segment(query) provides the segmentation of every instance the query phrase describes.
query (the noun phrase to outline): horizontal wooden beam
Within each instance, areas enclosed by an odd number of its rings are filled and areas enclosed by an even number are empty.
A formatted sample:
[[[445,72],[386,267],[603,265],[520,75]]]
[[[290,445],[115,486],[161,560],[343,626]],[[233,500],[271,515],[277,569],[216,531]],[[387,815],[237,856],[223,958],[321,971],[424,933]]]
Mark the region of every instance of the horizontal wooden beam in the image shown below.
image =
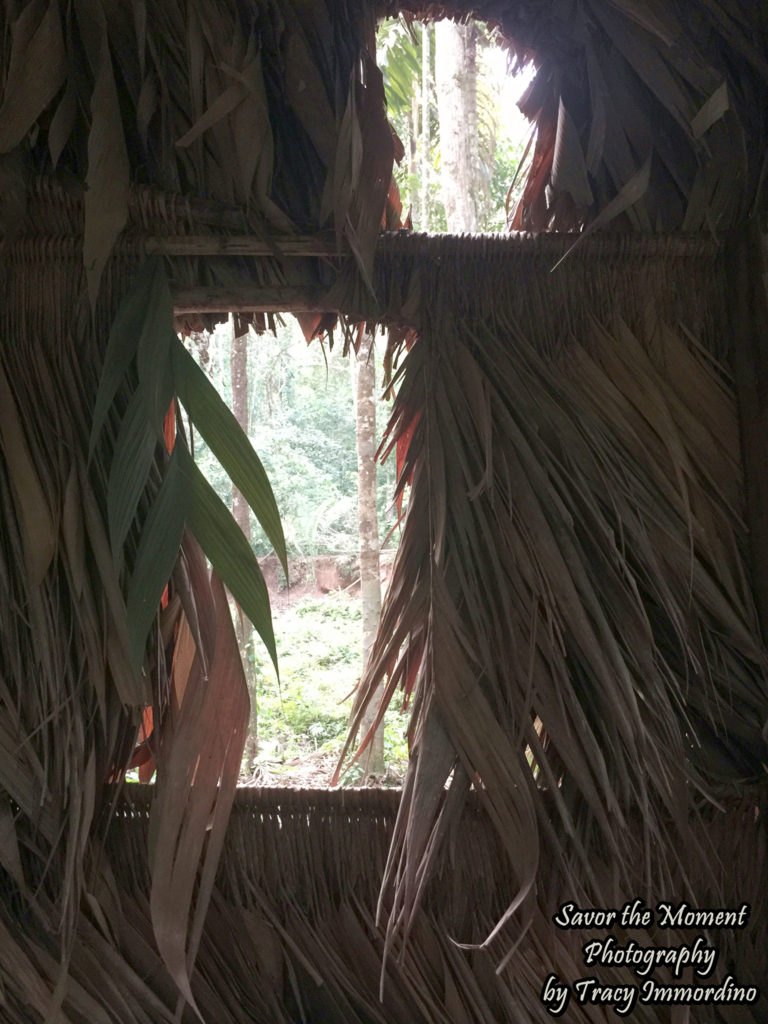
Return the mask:
[[[299,236],[278,239],[268,242],[256,236],[242,235],[219,236],[211,235],[198,235],[182,236],[166,236],[136,237],[135,246],[143,248],[146,253],[170,256],[244,256],[280,259],[285,257],[296,258],[344,259],[349,253],[339,251],[331,244],[320,238]]]
[[[579,235],[543,234],[535,237],[511,234],[467,235],[428,235],[403,231],[382,233],[377,241],[376,254],[378,258],[420,258],[439,260],[446,257],[473,260],[490,256],[516,260],[539,256],[545,260],[557,260],[579,239],[581,257],[612,259],[627,256],[645,258],[660,255],[694,256],[717,251],[722,247],[708,236],[618,235],[598,233],[588,238]],[[175,257],[246,257],[278,260],[292,258],[319,259],[328,261],[336,266],[353,257],[346,242],[337,247],[333,235],[275,237],[269,240],[253,235],[228,234],[152,235],[130,232],[123,235],[116,244],[116,249]],[[80,234],[44,235],[17,236],[7,247],[8,254],[18,258],[49,262],[77,256],[82,250],[83,239]],[[5,240],[0,232],[0,245]]]

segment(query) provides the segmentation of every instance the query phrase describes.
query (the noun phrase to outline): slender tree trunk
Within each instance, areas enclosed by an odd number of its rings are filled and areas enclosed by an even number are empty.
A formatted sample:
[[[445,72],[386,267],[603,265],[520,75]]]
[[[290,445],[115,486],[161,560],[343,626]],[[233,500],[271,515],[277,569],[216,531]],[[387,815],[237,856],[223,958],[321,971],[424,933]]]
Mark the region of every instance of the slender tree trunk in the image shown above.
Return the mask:
[[[232,411],[240,427],[247,433],[249,424],[248,402],[247,333],[238,335],[236,324],[233,318],[230,348],[230,363],[232,398]],[[237,638],[249,693],[251,709],[249,726],[244,755],[249,762],[255,758],[258,750],[258,711],[256,685],[250,653],[252,642],[252,632],[247,626],[243,617],[238,614],[235,624]],[[250,509],[242,494],[232,487],[232,509],[233,517],[250,543],[251,536]]]
[[[247,334],[237,337],[233,326],[233,331],[230,350],[230,360],[232,399],[232,411],[240,427],[247,433],[248,429],[248,405]],[[249,541],[251,537],[250,512],[249,507],[241,493],[233,487],[232,492],[232,510],[234,518]]]
[[[421,117],[422,121],[421,144],[421,167],[420,230],[429,232],[430,224],[430,199],[429,194],[431,134],[430,121],[430,97],[429,92],[431,75],[430,60],[430,27],[427,23],[422,26],[422,72],[421,95]]]
[[[435,25],[435,74],[441,150],[441,187],[446,211],[447,227],[450,232],[476,232],[478,228],[478,214],[476,200],[479,171],[477,108],[476,30],[474,24],[460,25],[445,19]]]
[[[414,186],[418,179],[419,166],[418,161],[419,127],[419,91],[414,86],[409,123],[410,134],[409,157],[409,174],[408,191],[411,198],[411,213],[412,223],[420,228],[422,223],[420,208],[420,194]]]
[[[376,500],[377,496],[375,377],[374,342],[373,334],[366,331],[362,337],[357,357],[356,402],[356,426],[358,469],[358,509],[362,615],[363,634],[362,639],[364,665],[367,660],[378,630],[381,606],[380,564],[379,553],[380,548]],[[367,775],[381,775],[384,770],[383,722],[374,735],[367,761]],[[363,721],[363,731],[367,734],[375,718],[377,701],[373,700]]]

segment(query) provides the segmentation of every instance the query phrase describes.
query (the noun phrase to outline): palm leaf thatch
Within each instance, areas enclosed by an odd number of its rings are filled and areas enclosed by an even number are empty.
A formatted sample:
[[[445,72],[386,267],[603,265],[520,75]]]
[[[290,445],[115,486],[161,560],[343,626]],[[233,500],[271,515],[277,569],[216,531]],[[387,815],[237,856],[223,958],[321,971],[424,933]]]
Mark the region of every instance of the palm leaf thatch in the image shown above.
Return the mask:
[[[337,5],[332,12],[268,2],[260,5],[130,4],[9,1],[0,5],[0,160],[3,316],[0,361],[3,520],[2,675],[4,836],[0,861],[11,883],[2,900],[5,1019],[130,1020],[171,1019],[148,986],[111,952],[119,900],[101,849],[115,794],[104,788],[131,763],[159,769],[150,847],[153,883],[148,895],[154,960],[188,1003],[194,1001],[189,982],[238,773],[248,713],[243,676],[221,582],[225,582],[275,655],[266,589],[248,545],[189,456],[182,426],[182,407],[249,501],[284,562],[284,541],[272,494],[256,455],[173,332],[173,301],[165,263],[143,261],[143,236],[151,234],[161,255],[166,235],[250,233],[281,253],[273,238],[326,228],[353,250],[365,275],[390,181],[393,140],[384,116],[380,79],[363,46],[372,15],[357,5]],[[232,283],[246,272],[241,261],[212,260],[203,271],[189,258],[175,270],[174,286]],[[274,259],[247,279],[281,285],[281,264]],[[203,551],[216,570],[209,578]],[[19,912],[31,918],[20,931]]]
[[[744,440],[761,439],[762,392],[751,384],[761,357],[748,328],[765,304],[758,250],[735,244],[737,274],[715,241],[590,241],[550,274],[573,241],[377,239],[384,215],[393,224],[392,140],[372,51],[374,17],[387,5],[169,0],[7,0],[0,4],[0,631],[0,1002],[8,1024],[266,1019],[543,1020],[540,986],[550,968],[572,978],[580,957],[575,937],[553,932],[549,916],[562,898],[609,905],[634,895],[755,906],[749,933],[725,937],[722,961],[750,980],[765,977],[764,850],[765,647],[754,595],[760,596],[760,470]],[[390,696],[401,683],[413,701],[412,765],[396,820],[376,808],[345,884],[343,823],[321,833],[330,802],[288,850],[288,829],[227,831],[248,707],[222,579],[272,646],[268,606],[256,563],[187,452],[184,419],[196,423],[282,553],[279,521],[261,465],[173,334],[174,314],[278,309],[286,297],[309,296],[310,334],[333,313],[390,320],[419,333],[402,365],[391,433],[412,489],[397,570],[357,714],[383,678]],[[732,0],[658,6],[620,0],[535,4],[478,1],[473,10],[500,25],[516,55],[539,66],[525,105],[539,129],[517,228],[621,227],[653,232],[728,228],[765,209],[766,12]],[[126,813],[114,786],[130,762],[159,766],[148,829],[125,838]],[[464,16],[469,6],[444,4],[418,13]],[[475,830],[491,854],[482,874]],[[602,1008],[587,1008],[574,1019],[605,1020]],[[733,870],[736,836],[750,855]],[[435,885],[454,893],[442,910]],[[483,897],[468,903],[466,876]],[[373,894],[384,878],[376,924]]]
[[[152,919],[159,949],[180,990],[190,997],[188,977],[240,766],[248,714],[244,677],[220,574],[275,655],[266,588],[250,549],[190,457],[183,434],[174,431],[176,395],[247,494],[284,560],[285,551],[274,499],[257,457],[244,437],[229,433],[232,419],[171,330],[173,310],[162,264],[109,266],[106,281],[127,291],[114,316],[100,376],[98,346],[107,303],[100,299],[93,325],[80,261],[33,264],[24,253],[7,259],[3,281],[5,343],[0,360],[3,511],[3,699],[5,835],[0,862],[14,884],[2,906],[8,936],[17,933],[19,901],[33,913],[29,947],[8,938],[6,955],[25,958],[26,968],[7,983],[22,1007],[30,1001],[45,1020],[54,1018],[57,1005],[75,998],[66,976],[82,922],[83,905],[108,938],[111,898],[100,849],[112,797],[105,787],[133,764],[157,762],[160,776],[153,841]],[[68,285],[79,285],[81,319],[69,333],[29,332],[17,304],[25,282],[43,320],[62,299]],[[217,570],[210,578],[198,540]]]
[[[723,230],[758,212],[765,213],[768,140],[768,10],[747,0],[674,0],[660,4],[636,0],[549,0],[534,4],[517,0],[479,0],[471,4],[449,0],[387,0],[380,5],[389,15],[402,11],[427,18],[465,18],[469,13],[496,26],[518,65],[534,62],[537,71],[519,106],[536,127],[536,137],[521,200],[510,222],[515,230],[574,230],[591,221],[597,226],[613,220],[624,229],[659,232]]]
[[[92,0],[66,5],[53,2],[3,3],[0,18],[7,72],[0,121],[3,125],[0,146],[9,174],[55,173],[77,191],[85,188],[83,256],[92,303],[111,248],[128,221],[131,185],[145,183],[168,193],[237,205],[250,229],[265,238],[321,229],[328,221],[365,264],[370,258],[391,176],[393,140],[384,116],[381,76],[368,57],[363,73],[361,58],[373,16],[363,5],[338,3],[329,9],[298,3],[289,7],[268,0],[246,8],[236,4],[153,3],[113,4]],[[17,229],[24,195],[0,226],[6,234]],[[28,86],[34,65],[34,89]]]
[[[468,791],[474,788],[505,850],[514,891],[504,915],[486,938],[515,977],[526,976],[529,945],[542,940],[559,905],[570,899],[583,906],[620,906],[640,892],[651,906],[673,892],[693,905],[739,905],[741,900],[706,831],[740,815],[732,800],[749,792],[756,810],[765,799],[766,658],[751,586],[736,404],[729,370],[728,281],[723,254],[714,242],[610,237],[584,245],[582,258],[550,272],[570,241],[504,242],[392,237],[379,288],[392,312],[406,308],[419,336],[402,363],[390,431],[391,443],[407,438],[398,487],[411,483],[408,510],[376,643],[360,690],[355,725],[383,683],[380,713],[399,685],[413,707],[410,734],[413,753],[385,874],[388,948],[408,939],[429,878],[451,835],[461,834]],[[751,885],[758,885],[765,867],[758,861]]]
[[[406,945],[397,944],[381,969],[387,925],[375,921],[381,874],[398,816],[399,791],[373,790],[309,791],[241,789],[237,792],[193,981],[194,998],[207,1020],[286,1023],[329,1019],[341,1023],[406,1021],[416,1024],[543,1020],[540,997],[542,980],[553,967],[573,978],[581,959],[581,945],[601,932],[555,931],[548,920],[539,922],[517,964],[497,972],[494,950],[465,948],[467,943],[480,943],[501,914],[514,889],[502,843],[475,796],[469,799],[461,829],[449,834],[450,857],[439,858],[425,887],[422,907]],[[152,795],[139,787],[129,787],[108,837],[108,854],[127,908],[119,932],[119,950],[134,970],[148,970],[149,921],[145,910],[150,879],[145,847]],[[719,828],[717,815],[704,822],[705,837],[726,864],[735,857],[741,876],[733,882],[760,922],[733,935],[742,976],[758,977],[765,944],[765,893],[755,872],[745,866],[765,859],[764,836],[755,822],[752,804],[733,802],[729,826]],[[611,1008],[577,1005],[569,1005],[567,1019],[595,1024],[616,1019]],[[657,1024],[660,1008],[638,1006],[630,1019]],[[158,1002],[172,1005],[173,992],[157,984]],[[624,937],[651,945],[652,937],[638,929]],[[684,933],[663,933],[663,945],[686,941]],[[616,983],[637,981],[631,973],[615,970]],[[732,1021],[739,1008],[729,1006],[722,1019]],[[740,824],[738,840],[731,825]]]

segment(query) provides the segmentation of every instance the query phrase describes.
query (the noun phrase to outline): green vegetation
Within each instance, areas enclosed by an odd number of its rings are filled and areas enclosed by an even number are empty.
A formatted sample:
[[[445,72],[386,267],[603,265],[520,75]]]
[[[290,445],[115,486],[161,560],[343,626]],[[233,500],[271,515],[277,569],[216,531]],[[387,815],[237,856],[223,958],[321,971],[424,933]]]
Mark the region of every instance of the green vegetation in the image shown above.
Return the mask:
[[[248,336],[248,434],[268,474],[281,516],[290,560],[302,560],[290,580],[304,591],[312,589],[299,573],[314,557],[328,555],[346,583],[355,584],[358,557],[357,466],[354,404],[350,360],[342,355],[342,341],[306,344],[296,322],[289,316],[275,333]],[[272,611],[280,670],[280,688],[268,656],[252,635],[243,648],[253,670],[249,684],[257,701],[258,753],[244,768],[245,775],[257,768],[263,778],[324,785],[329,782],[347,732],[353,692],[361,673],[362,622],[358,591],[307,595],[292,604],[283,590]],[[191,348],[226,402],[231,402],[231,328],[224,324],[213,333],[194,337]],[[406,717],[391,709],[387,715],[384,741],[388,766],[387,781],[396,782],[402,776],[407,758]],[[382,537],[390,548],[397,543],[396,514],[390,507],[394,486],[394,457],[378,471],[378,511]],[[194,433],[195,459],[223,502],[232,504],[232,485],[205,442]],[[252,549],[261,559],[272,551],[265,534],[251,518]],[[389,416],[389,402],[378,401],[377,420],[380,434]],[[344,784],[359,782],[363,767],[356,764],[345,774]],[[383,379],[380,363],[385,345],[377,343],[377,380]],[[278,586],[287,584],[280,570]]]
[[[327,342],[307,345],[294,319],[289,317],[284,325],[278,325],[277,334],[251,335],[248,346],[249,435],[270,479],[281,517],[290,558],[324,554],[354,554],[357,550],[357,471],[354,409],[349,360],[342,355],[340,339],[331,349]],[[225,326],[198,341],[199,358],[226,401],[231,401],[229,327]],[[395,467],[391,459],[378,470],[379,517],[383,539],[393,528],[396,517],[389,507],[394,489]],[[205,444],[195,437],[195,457],[209,480],[225,502],[231,502],[231,484]],[[262,530],[252,521],[253,547],[259,558],[272,550]],[[389,416],[390,404],[381,398],[377,410],[377,420],[382,430]],[[385,345],[377,343],[379,365]]]
[[[256,766],[274,777],[290,773],[292,762],[315,754],[319,773],[328,778],[340,753],[347,732],[352,693],[361,672],[360,632],[361,612],[359,600],[338,591],[319,598],[312,596],[302,599],[284,612],[275,614],[275,627],[282,683],[279,689],[270,663],[258,646],[251,645],[249,652],[255,671],[259,706],[259,751]],[[389,781],[396,781],[404,772],[407,760],[406,726],[408,716],[391,707],[386,714],[384,739]],[[360,780],[362,765],[354,765],[343,778],[343,784],[354,784]]]
[[[424,27],[410,25],[400,18],[384,22],[378,32],[377,61],[383,72],[389,119],[405,147],[405,156],[394,172],[403,203],[404,217],[410,207],[416,231],[446,232],[446,214],[440,182],[441,144],[435,92],[435,23],[426,28],[429,38],[429,66],[424,80]],[[478,155],[478,229],[484,232],[501,232],[507,229],[507,199],[510,186],[517,176],[518,182],[508,204],[512,210],[522,192],[518,168],[524,152],[528,134],[524,120],[514,106],[506,56],[501,50],[495,33],[477,22],[477,72],[476,95]],[[427,170],[427,211],[423,210],[424,145],[428,147]],[[427,105],[428,133],[424,132],[423,103]]]
[[[354,394],[350,361],[342,355],[342,341],[306,344],[296,322],[288,316],[274,334],[250,335],[247,348],[247,432],[268,474],[280,514],[289,558],[306,560],[323,554],[351,562],[358,556],[357,466]],[[248,770],[257,769],[264,778],[292,775],[298,761],[317,765],[316,785],[328,781],[346,736],[353,692],[361,673],[362,622],[359,597],[339,592],[322,597],[307,596],[293,604],[280,600],[273,616],[282,687],[260,646],[241,637],[241,648],[251,663],[250,688],[257,703],[258,745],[251,743]],[[440,127],[436,105],[434,27],[412,32],[400,21],[386,24],[379,34],[379,61],[384,71],[390,119],[406,147],[406,157],[395,171],[405,208],[412,204],[416,228],[444,232],[447,218],[440,188]],[[516,174],[524,145],[518,128],[506,119],[505,62],[483,26],[478,30],[476,76],[478,225],[484,231],[505,230],[507,191]],[[226,402],[232,402],[231,329],[225,325],[212,334],[196,336],[192,349]],[[397,543],[396,516],[390,505],[395,483],[394,458],[378,469],[378,512],[380,535],[389,547]],[[396,779],[403,773],[407,756],[404,715],[393,709],[385,717],[384,747],[389,776]],[[233,492],[228,478],[200,435],[193,435],[196,460],[221,499],[230,506]],[[251,518],[251,546],[258,557],[268,556],[272,548],[262,530]],[[389,416],[389,404],[381,399],[375,415],[380,436]],[[354,764],[345,777],[346,783],[359,781],[363,767]],[[384,344],[377,344],[378,382]],[[429,64],[422,66],[428,49]]]

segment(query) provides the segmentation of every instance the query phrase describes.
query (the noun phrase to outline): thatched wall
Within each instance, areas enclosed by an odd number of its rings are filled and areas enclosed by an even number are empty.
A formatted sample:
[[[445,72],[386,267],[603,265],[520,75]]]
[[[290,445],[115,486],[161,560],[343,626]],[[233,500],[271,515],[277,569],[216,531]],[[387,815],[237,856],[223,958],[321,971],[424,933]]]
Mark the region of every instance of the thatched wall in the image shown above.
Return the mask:
[[[108,869],[98,855],[107,806],[101,787],[126,769],[134,748],[161,761],[167,801],[154,809],[160,837],[151,916],[162,956],[180,991],[185,990],[242,753],[248,698],[222,591],[208,578],[203,555],[190,533],[194,519],[218,520],[209,540],[226,534],[227,517],[188,458],[169,408],[187,375],[173,331],[173,301],[160,260],[140,271],[147,236],[244,233],[266,240],[330,228],[332,245],[353,246],[363,268],[370,257],[389,188],[393,143],[384,113],[381,79],[367,51],[373,24],[371,12],[359,4],[191,3],[13,2],[0,3],[0,290],[2,294],[0,353],[0,492],[3,509],[0,597],[4,838],[0,860],[11,887],[0,907],[2,975],[8,981],[9,1019],[54,1018],[63,1003],[69,1016],[80,995],[65,981],[84,912],[99,926],[109,918]],[[242,580],[241,602],[271,645],[266,591],[247,543],[230,532],[228,566]],[[220,286],[242,278],[242,264],[180,260],[176,285]],[[282,537],[271,493],[253,456],[239,450],[279,551]],[[101,1010],[91,1004],[87,1019],[133,1019],[122,995],[105,986]],[[281,285],[281,265],[270,262],[263,274],[251,263],[249,282]],[[206,843],[206,822],[215,804],[214,841]],[[197,378],[197,401],[210,409],[210,398]]]
[[[404,11],[418,16],[463,18],[470,11],[497,28],[519,65],[534,60],[537,74],[518,105],[537,126],[535,149],[523,196],[514,216],[513,227],[519,230],[572,230],[586,222],[617,218],[622,230],[650,232],[722,230],[756,215],[766,217],[766,183],[768,55],[768,8],[748,0],[706,2],[667,0],[662,4],[616,0],[580,0],[575,4],[549,0],[476,0],[472,4],[457,0],[381,0],[380,7],[390,13]]]
[[[419,906],[418,879],[441,860],[445,836],[457,828],[468,786],[474,782],[506,852],[517,895],[499,937],[503,953],[528,926],[531,939],[567,897],[578,893],[579,905],[620,905],[640,890],[650,903],[675,895],[697,906],[740,904],[739,886],[761,888],[765,867],[761,858],[745,863],[738,880],[723,869],[707,835],[737,828],[727,796],[740,791],[762,821],[766,662],[752,588],[737,409],[730,368],[734,354],[728,253],[709,240],[679,239],[593,239],[553,270],[570,243],[564,239],[497,241],[394,237],[381,266],[380,292],[420,333],[401,365],[390,433],[400,449],[401,486],[411,481],[408,512],[362,700],[384,681],[389,695],[400,685],[413,700],[412,759],[385,879],[396,910],[389,922],[390,937],[403,934]],[[526,940],[511,956],[512,974],[524,969]],[[451,795],[438,810],[446,783]]]
[[[765,572],[768,556],[761,486],[765,430],[762,257],[741,231],[748,216],[764,214],[767,56],[763,7],[734,3],[654,5],[585,1],[574,37],[570,4],[499,3],[482,7],[540,67],[525,107],[540,125],[536,154],[517,224],[524,228],[606,226],[655,231],[738,228],[730,249],[702,240],[585,241],[553,272],[572,241],[379,239],[394,150],[371,53],[372,8],[339,0],[321,3],[9,1],[0,5],[3,93],[0,108],[0,495],[4,520],[0,546],[0,980],[9,1024],[43,1020],[123,1022],[170,1020],[179,991],[221,1020],[244,1013],[223,982],[221,908],[236,917],[251,871],[247,843],[215,886],[248,710],[225,599],[192,534],[233,571],[253,556],[212,542],[227,526],[174,434],[175,394],[192,401],[193,382],[172,330],[174,293],[182,310],[301,308],[404,323],[420,333],[401,365],[392,436],[411,495],[398,566],[360,706],[380,677],[411,694],[413,759],[387,859],[348,900],[368,934],[367,966],[344,967],[341,949],[367,949],[349,915],[334,931],[340,958],[329,961],[319,872],[309,896],[317,908],[291,919],[286,880],[268,881],[284,923],[279,945],[248,914],[267,1004],[242,981],[258,1012],[286,1020],[301,999],[320,999],[318,1014],[377,1015],[372,954],[387,953],[392,1019],[537,1019],[542,971],[579,969],[549,919],[560,898],[605,904],[633,896],[756,904],[749,932],[725,939],[737,975],[759,983],[767,975],[760,893],[764,876]],[[137,882],[109,837],[111,788],[136,748],[161,764],[148,839],[149,889],[140,853],[132,856]],[[439,905],[428,879],[447,879],[469,799],[481,801],[491,848],[488,903]],[[476,939],[509,910],[489,952],[507,965],[494,982],[486,955],[458,953],[445,937],[454,927]],[[241,593],[267,642],[272,635],[252,565]],[[381,877],[385,914],[376,933],[367,907]],[[380,863],[386,838],[375,825],[366,838]],[[322,975],[335,1010],[310,987]],[[306,865],[334,877],[324,855]]]
[[[382,238],[373,265],[374,305],[353,260],[227,258],[168,257],[173,287],[234,287],[258,274],[263,287],[321,285],[334,305],[417,327],[420,337],[402,357],[392,431],[400,438],[401,480],[412,480],[408,517],[370,683],[394,665],[388,688],[404,684],[414,700],[413,763],[396,826],[388,802],[385,823],[356,827],[341,849],[334,825],[324,839],[308,796],[282,797],[303,807],[299,834],[249,832],[254,797],[243,797],[238,826],[217,835],[227,850],[200,945],[192,989],[213,1019],[239,1019],[221,974],[224,924],[255,879],[280,943],[258,917],[248,943],[227,953],[226,963],[244,962],[242,984],[265,1020],[289,1020],[297,998],[322,1006],[327,988],[337,1019],[451,1019],[458,999],[478,1021],[544,1014],[538,995],[548,970],[575,978],[578,951],[549,922],[560,900],[611,905],[631,896],[755,907],[749,931],[721,942],[745,982],[764,975],[762,778],[765,664],[749,569],[737,410],[730,368],[734,357],[728,254],[708,239],[588,238],[554,270],[574,239],[430,239],[399,234]],[[21,699],[5,746],[29,751],[3,784],[22,814],[16,829],[20,859],[11,860],[2,915],[28,972],[9,982],[9,1020],[25,1021],[30,1001],[45,1016],[45,982],[23,982],[36,971],[53,984],[62,948],[32,918],[19,933],[19,894],[44,881],[44,916],[62,913],[73,940],[70,988],[61,990],[68,1019],[161,1019],[177,997],[154,944],[143,831],[119,819],[81,860],[54,839],[78,805],[80,834],[105,834],[98,784],[134,741],[130,704],[152,703],[154,692],[121,693],[115,605],[93,623],[109,563],[99,558],[99,513],[84,462],[89,430],[76,400],[96,390],[93,350],[98,345],[74,243],[59,232],[78,228],[80,209],[41,181],[29,204],[46,234],[16,245],[6,257],[5,352],[17,406],[44,398],[51,434],[27,433],[44,495],[65,495],[60,529],[48,550],[13,539],[5,558],[53,558],[41,585],[9,591],[3,607],[35,609],[36,620],[7,614],[4,635],[14,637],[6,679],[23,679],[23,665],[40,663],[37,702]],[[158,214],[158,201],[137,197],[131,206],[136,232],[169,239],[200,238],[207,228],[190,207]],[[108,324],[134,273],[141,245],[126,240],[106,267],[97,323]],[[519,906],[486,952],[460,953],[447,936],[481,943],[515,901]],[[310,913],[289,914],[294,864],[302,862]],[[99,664],[87,638],[106,630],[104,683],[91,666],[86,687],[80,666]],[[359,921],[327,928],[326,886],[333,905],[350,904]],[[388,1002],[379,1010],[373,959],[387,950]],[[250,990],[253,955],[273,987],[265,1004]],[[433,894],[450,879],[458,902],[413,892],[422,870]],[[68,493],[76,486],[87,515],[81,538]],[[488,854],[478,875],[479,854],[462,843],[477,828]],[[77,330],[68,331],[66,294],[80,294]],[[98,929],[107,921],[123,936],[112,954]],[[468,781],[474,780],[486,812],[466,809]],[[35,810],[43,765],[50,774],[42,817]],[[364,927],[371,955],[347,965]],[[383,881],[384,916],[373,926],[374,897]],[[358,877],[363,888],[346,896],[335,886]],[[734,872],[731,842],[750,853]],[[80,603],[56,604],[75,581]],[[75,893],[87,886],[86,916],[78,915]],[[58,324],[67,342],[40,344]],[[102,714],[112,723],[108,748],[98,725]],[[40,626],[57,606],[63,627]],[[492,970],[522,938],[498,979]],[[164,821],[157,803],[153,851]],[[77,802],[93,783],[94,802]]]
[[[448,847],[426,889],[423,910],[404,949],[397,944],[381,969],[390,903],[385,899],[377,925],[377,905],[387,851],[395,825],[401,792],[368,790],[308,791],[245,789],[237,794],[193,985],[200,1008],[208,1020],[271,1024],[311,1021],[441,1024],[544,1020],[539,995],[543,979],[554,967],[565,977],[577,968],[583,943],[601,932],[554,930],[547,920],[537,923],[518,961],[497,973],[495,950],[478,948],[512,895],[514,886],[502,845],[477,800],[472,800],[447,838]],[[151,791],[130,786],[110,832],[107,849],[125,909],[118,932],[120,948],[134,968],[150,969],[151,926],[144,909],[150,886],[145,844]],[[739,878],[734,888],[754,906],[750,930],[733,936],[742,973],[759,978],[766,939],[765,895],[754,879]],[[733,803],[731,822],[740,821],[739,862],[764,858],[764,845],[750,805]],[[684,933],[616,932],[619,939],[668,945],[691,940]],[[720,831],[707,822],[709,837],[727,865],[735,854],[733,828]],[[598,1022],[615,1019],[611,1009],[572,1006],[567,1020]],[[754,1019],[732,1006],[715,1013],[697,1008],[697,1021]],[[630,1019],[650,1023],[669,1019],[657,1008],[639,1007]],[[173,990],[155,976],[156,991],[169,1008],[174,1003]],[[615,983],[638,982],[628,971],[611,971]]]

